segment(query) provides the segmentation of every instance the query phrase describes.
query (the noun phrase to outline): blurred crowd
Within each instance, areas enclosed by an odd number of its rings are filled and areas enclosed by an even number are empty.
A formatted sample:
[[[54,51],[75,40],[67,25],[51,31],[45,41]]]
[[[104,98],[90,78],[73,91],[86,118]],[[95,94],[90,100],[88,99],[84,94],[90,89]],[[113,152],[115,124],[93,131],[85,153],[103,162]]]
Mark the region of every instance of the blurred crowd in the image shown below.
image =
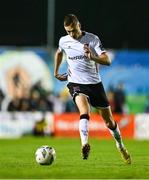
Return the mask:
[[[12,112],[16,111],[23,112],[32,111],[30,112],[36,111],[47,112],[47,111],[56,113],[73,112],[77,112],[78,110],[75,105],[67,89],[64,89],[64,91],[58,94],[56,94],[53,92],[47,91],[43,88],[42,87],[40,82],[37,82],[30,90],[28,94],[24,93],[24,96],[20,98],[14,97],[16,98],[10,98],[6,97],[2,91],[1,89],[0,92],[0,110],[3,111],[7,111]],[[123,114],[127,114],[129,113],[129,109],[126,102],[126,96],[123,83],[119,83],[117,87],[113,88],[112,86],[108,88],[107,94],[112,110],[113,113]],[[149,97],[148,95],[147,100],[145,106],[144,112],[149,112]],[[96,111],[93,107],[92,111],[96,113]]]
[[[24,96],[22,97],[18,97],[12,98],[6,97],[2,91],[1,89],[0,92],[0,110],[3,111],[7,111],[11,112],[18,111],[24,112],[31,111],[38,111],[45,112],[47,111],[56,113],[71,112],[76,112],[77,110],[71,98],[68,93],[69,92],[63,92],[59,94],[55,94],[54,92],[47,91],[43,88],[42,87],[40,82],[38,82],[30,89],[29,93],[24,93]]]
[[[126,103],[126,96],[123,83],[119,83],[116,88],[113,88],[113,86],[110,86],[108,91],[107,93],[108,97],[112,110],[113,113],[124,114],[130,113],[129,112],[129,110]]]

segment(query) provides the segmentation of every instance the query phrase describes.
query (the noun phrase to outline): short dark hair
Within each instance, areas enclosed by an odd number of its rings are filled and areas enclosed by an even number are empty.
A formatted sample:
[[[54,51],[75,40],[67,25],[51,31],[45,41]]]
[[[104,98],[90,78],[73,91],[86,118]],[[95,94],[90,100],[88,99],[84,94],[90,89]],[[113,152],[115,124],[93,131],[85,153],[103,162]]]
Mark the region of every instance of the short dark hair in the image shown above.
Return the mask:
[[[76,15],[72,14],[69,14],[65,16],[64,19],[64,26],[69,26],[71,24],[76,25],[79,21]]]

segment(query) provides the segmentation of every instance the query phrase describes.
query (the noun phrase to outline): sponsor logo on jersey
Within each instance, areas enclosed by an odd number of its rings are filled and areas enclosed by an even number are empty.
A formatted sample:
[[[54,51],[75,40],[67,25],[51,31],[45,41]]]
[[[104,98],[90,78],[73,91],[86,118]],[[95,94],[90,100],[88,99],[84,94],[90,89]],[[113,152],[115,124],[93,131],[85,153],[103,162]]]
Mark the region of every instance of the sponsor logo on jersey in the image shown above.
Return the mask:
[[[77,56],[71,57],[69,55],[68,59],[73,60],[86,59],[86,56],[82,55]]]

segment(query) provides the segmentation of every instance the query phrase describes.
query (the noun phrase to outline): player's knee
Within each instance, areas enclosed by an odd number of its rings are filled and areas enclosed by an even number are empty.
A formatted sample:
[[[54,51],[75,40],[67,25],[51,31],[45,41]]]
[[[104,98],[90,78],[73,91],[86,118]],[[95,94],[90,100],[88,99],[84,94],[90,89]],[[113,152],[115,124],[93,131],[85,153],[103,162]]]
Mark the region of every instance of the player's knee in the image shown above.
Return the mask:
[[[85,119],[89,120],[90,118],[89,114],[81,114],[80,117],[80,121],[81,119]]]

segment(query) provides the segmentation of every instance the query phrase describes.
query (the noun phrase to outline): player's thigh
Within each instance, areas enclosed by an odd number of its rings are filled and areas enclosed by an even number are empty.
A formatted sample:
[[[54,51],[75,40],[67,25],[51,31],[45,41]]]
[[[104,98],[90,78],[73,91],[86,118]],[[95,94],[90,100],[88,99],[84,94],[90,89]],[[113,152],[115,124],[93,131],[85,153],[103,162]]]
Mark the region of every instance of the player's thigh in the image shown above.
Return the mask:
[[[90,112],[90,107],[87,96],[81,93],[79,93],[75,98],[75,102],[79,110],[80,114],[89,114]]]

